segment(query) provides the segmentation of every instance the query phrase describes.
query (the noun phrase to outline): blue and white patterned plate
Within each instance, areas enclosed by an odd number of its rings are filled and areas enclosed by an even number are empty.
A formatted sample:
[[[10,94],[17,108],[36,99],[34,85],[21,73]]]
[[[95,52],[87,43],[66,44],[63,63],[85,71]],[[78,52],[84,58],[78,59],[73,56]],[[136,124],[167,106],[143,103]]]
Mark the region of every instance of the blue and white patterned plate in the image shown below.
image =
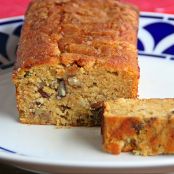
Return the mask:
[[[97,173],[134,172],[166,172],[174,170],[174,156],[139,157],[126,153],[116,156],[105,153],[101,150],[100,132],[99,128],[83,128],[61,129],[57,129],[53,126],[38,126],[21,124],[17,121],[18,113],[16,109],[15,96],[15,89],[11,82],[11,72],[15,59],[15,54],[22,24],[23,22],[23,17],[18,17],[0,20],[0,160],[7,161],[12,164],[24,168],[33,170],[57,173],[82,173],[82,171],[88,173]],[[139,50],[139,62],[141,74],[139,89],[139,96],[142,98],[156,97],[161,98],[174,98],[174,16],[161,14],[147,13],[142,13],[140,19],[138,46]]]

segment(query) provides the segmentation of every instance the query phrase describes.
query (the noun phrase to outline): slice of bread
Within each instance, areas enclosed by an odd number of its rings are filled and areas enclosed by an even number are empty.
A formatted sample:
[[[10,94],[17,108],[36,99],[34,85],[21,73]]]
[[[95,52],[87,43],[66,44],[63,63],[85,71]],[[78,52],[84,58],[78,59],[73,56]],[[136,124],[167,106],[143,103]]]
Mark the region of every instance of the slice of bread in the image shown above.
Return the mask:
[[[174,99],[118,99],[114,101],[109,101],[104,103],[103,121],[102,126],[103,146],[106,151],[114,154],[118,154],[122,151],[124,152],[131,151],[138,155],[148,155],[167,154],[174,153]]]

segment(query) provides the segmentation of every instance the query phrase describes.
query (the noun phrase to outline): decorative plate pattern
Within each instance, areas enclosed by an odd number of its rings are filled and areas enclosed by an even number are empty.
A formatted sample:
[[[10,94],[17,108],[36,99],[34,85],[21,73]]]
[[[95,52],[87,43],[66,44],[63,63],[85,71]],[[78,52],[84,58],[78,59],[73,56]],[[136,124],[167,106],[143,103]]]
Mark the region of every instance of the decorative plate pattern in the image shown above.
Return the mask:
[[[23,18],[21,17],[19,17],[15,19],[8,19],[4,20],[3,18],[2,22],[0,19],[0,69],[5,69],[10,67],[13,66],[16,56],[16,51],[19,38],[21,29],[22,27],[23,22]]]
[[[174,60],[174,16],[164,15],[152,15],[142,14],[140,18],[140,26],[138,38],[138,43],[139,55],[144,55],[152,57],[163,58],[167,58],[171,60]]]

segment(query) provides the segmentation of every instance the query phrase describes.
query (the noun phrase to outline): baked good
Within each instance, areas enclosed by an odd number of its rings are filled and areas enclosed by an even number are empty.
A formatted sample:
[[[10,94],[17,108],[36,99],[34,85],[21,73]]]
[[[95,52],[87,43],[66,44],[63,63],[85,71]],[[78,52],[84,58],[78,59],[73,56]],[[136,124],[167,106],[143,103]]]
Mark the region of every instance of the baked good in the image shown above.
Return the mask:
[[[13,75],[13,79],[16,89],[17,106],[19,111],[19,118],[22,123],[37,124],[56,124],[60,126],[95,126],[100,124],[100,118],[94,113],[91,104],[119,97],[126,97],[128,98],[137,97],[139,73],[137,58],[137,47],[138,13],[137,9],[132,6],[116,0],[34,0],[30,5],[25,16],[25,22],[22,31],[17,54],[17,58]]]
[[[103,146],[106,151],[115,154],[119,154],[121,151],[126,152],[131,151],[138,155],[143,155],[145,156],[150,155],[167,154],[174,153],[174,99],[118,99],[114,101],[109,101],[104,103],[103,124],[102,128],[103,142]]]

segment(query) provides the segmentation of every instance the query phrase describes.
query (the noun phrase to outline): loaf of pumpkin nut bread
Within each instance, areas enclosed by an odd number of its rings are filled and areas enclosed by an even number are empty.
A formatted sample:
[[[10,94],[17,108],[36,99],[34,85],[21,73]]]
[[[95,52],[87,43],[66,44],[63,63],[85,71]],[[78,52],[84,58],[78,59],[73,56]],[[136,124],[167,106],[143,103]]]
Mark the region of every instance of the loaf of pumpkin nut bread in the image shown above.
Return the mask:
[[[138,13],[137,9],[130,5],[121,2],[117,0],[34,0],[30,5],[25,16],[25,20],[20,39],[15,67],[13,74],[13,79],[16,89],[17,106],[19,111],[19,118],[22,123],[35,124],[56,124],[59,126],[96,126],[100,124],[100,118],[94,109],[92,104],[115,98],[122,97],[133,98],[137,96],[139,73],[137,58],[137,47]]]
[[[126,152],[131,151],[139,155],[148,155],[167,154],[174,153],[174,99],[118,99],[114,101],[109,101],[104,103],[104,107],[102,127],[103,143],[104,149],[108,152],[115,154],[118,154],[122,151]]]

